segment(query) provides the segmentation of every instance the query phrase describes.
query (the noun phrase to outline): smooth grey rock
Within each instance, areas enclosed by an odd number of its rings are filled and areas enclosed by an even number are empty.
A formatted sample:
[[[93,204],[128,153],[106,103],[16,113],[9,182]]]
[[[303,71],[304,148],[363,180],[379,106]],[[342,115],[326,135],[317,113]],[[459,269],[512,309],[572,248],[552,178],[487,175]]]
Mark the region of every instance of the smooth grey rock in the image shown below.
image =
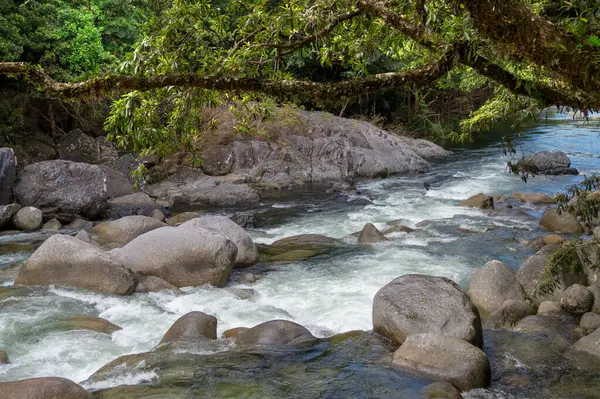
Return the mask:
[[[42,226],[42,229],[45,230],[51,230],[58,231],[62,226],[62,225],[59,221],[55,219],[51,219]]]
[[[373,304],[373,325],[375,331],[390,338],[397,344],[402,344],[408,336],[415,334],[430,333],[452,336],[462,339],[478,347],[482,345],[482,334],[481,321],[477,310],[457,284],[446,278],[413,274],[409,274],[395,279],[379,290],[375,296]]]
[[[588,330],[595,330],[599,328],[600,328],[600,314],[595,313],[591,312],[584,313],[580,321],[580,326],[585,329]]]
[[[117,248],[125,245],[137,237],[149,231],[162,227],[167,226],[166,224],[150,217],[135,215],[137,216],[127,216],[117,220],[103,222],[96,225],[91,229],[92,238],[98,243],[106,246],[110,248]]]
[[[215,340],[217,337],[217,321],[216,317],[198,311],[194,311],[186,314],[178,319],[168,330],[161,339],[160,344],[178,341],[186,341],[191,342],[208,339]]]
[[[400,348],[396,350],[393,357],[392,366],[402,371],[437,380],[447,380],[462,391],[469,391],[476,388],[484,388],[490,384],[491,374],[490,364],[486,355],[478,348],[456,337],[442,335],[430,333],[410,335]]]
[[[472,303],[476,306],[483,320],[488,319],[492,314],[500,309],[506,300],[524,301],[525,297],[524,293],[516,277],[515,271],[504,263],[496,260],[492,260],[480,268],[475,271],[472,275],[467,292],[467,295]]]
[[[21,209],[21,206],[17,204],[10,204],[8,205],[4,205],[0,206],[0,229],[7,225],[9,221],[11,221],[12,217]]]
[[[42,211],[34,207],[26,206],[17,211],[12,218],[12,222],[15,227],[19,230],[26,231],[31,231],[38,230],[42,226],[43,220],[43,215]]]
[[[68,379],[53,377],[45,377],[43,378],[36,378],[7,382],[0,382],[0,392],[2,398],[11,399],[91,399],[91,395],[83,388],[74,382]]]
[[[238,345],[299,345],[313,342],[317,340],[305,327],[293,322],[285,320],[273,320],[261,324],[242,332],[235,337],[235,343]]]
[[[522,158],[517,164],[520,170],[536,174],[556,175],[561,174],[578,174],[577,169],[570,168],[571,162],[568,156],[564,152],[558,151],[543,151],[528,155]]]
[[[360,233],[358,237],[358,241],[357,241],[359,245],[371,244],[380,242],[384,241],[388,241],[384,234],[375,227],[372,223],[367,223],[363,228]]]
[[[201,228],[224,236],[231,240],[238,248],[235,264],[235,268],[244,268],[254,265],[258,260],[258,252],[256,246],[248,233],[237,224],[227,217],[221,216],[202,216],[202,217],[191,220],[180,225],[179,228]]]
[[[11,203],[13,199],[13,188],[17,171],[17,161],[13,149],[9,148],[0,148],[0,205],[7,205]]]
[[[152,230],[139,236],[123,247],[113,251],[112,256],[126,267],[137,273],[142,275],[159,277],[177,287],[194,286],[209,284],[220,287],[224,286],[234,265],[237,254],[237,246],[224,236],[199,228],[177,228],[168,226]]]
[[[15,285],[62,285],[80,288],[108,294],[125,295],[131,294],[137,285],[137,280],[133,274],[120,263],[112,258],[109,254],[92,245],[70,236],[56,234],[47,239],[31,256],[23,265],[15,281]]]
[[[549,208],[544,213],[540,221],[540,226],[544,229],[550,231],[568,234],[582,234],[584,231],[576,216],[564,211],[559,214],[555,208]]]
[[[561,298],[561,306],[568,312],[577,315],[581,315],[590,310],[594,302],[594,296],[584,285],[578,284],[574,284],[566,289]]]

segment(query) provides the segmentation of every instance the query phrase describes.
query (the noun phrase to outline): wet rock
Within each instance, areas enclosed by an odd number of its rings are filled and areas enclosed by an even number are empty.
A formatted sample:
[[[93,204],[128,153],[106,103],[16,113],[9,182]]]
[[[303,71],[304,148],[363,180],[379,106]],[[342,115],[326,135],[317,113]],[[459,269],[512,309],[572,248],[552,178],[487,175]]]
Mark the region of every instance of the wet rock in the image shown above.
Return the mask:
[[[142,275],[159,277],[177,287],[194,286],[209,284],[219,287],[224,286],[230,274],[237,255],[237,248],[235,244],[224,236],[200,228],[162,227],[143,234],[133,240],[123,247],[113,251],[112,257],[120,262],[126,267],[137,273]]]
[[[572,347],[575,350],[585,352],[595,356],[600,357],[600,329],[598,329],[590,334],[578,340]]]
[[[561,298],[561,306],[570,313],[577,315],[581,315],[590,310],[594,302],[594,296],[584,285],[578,284],[574,284],[566,289]]]
[[[526,317],[517,323],[514,328],[515,331],[533,334],[538,334],[546,337],[549,339],[568,345],[572,344],[574,341],[574,335],[575,329],[579,327],[571,316],[545,316],[533,315]]]
[[[493,197],[487,196],[482,193],[474,195],[463,201],[458,205],[466,207],[473,207],[483,209],[494,209],[494,202]]]
[[[15,281],[16,285],[61,285],[75,287],[109,294],[124,295],[131,294],[137,284],[135,276],[120,263],[112,259],[110,255],[94,246],[86,243],[74,237],[56,234],[46,240],[23,265]]]
[[[89,230],[93,228],[93,222],[81,218],[77,218],[71,222],[67,227],[67,229],[72,230]]]
[[[151,216],[153,212],[157,210],[162,212],[164,210],[166,211],[162,206],[158,204],[144,192],[138,192],[130,194],[110,199],[107,204],[107,209],[104,216],[109,219],[118,219],[127,216],[136,215]]]
[[[596,329],[600,328],[600,314],[595,313],[591,312],[586,312],[582,317],[580,321],[580,325],[583,329],[588,330],[596,330]]]
[[[457,337],[479,347],[482,341],[482,334],[481,321],[476,308],[457,284],[447,278],[421,275],[410,274],[395,279],[377,292],[373,304],[373,321],[374,331],[390,338],[397,344],[402,344],[408,336],[415,334],[432,333]]]
[[[204,213],[205,212],[183,212],[172,217],[167,220],[167,224],[171,226],[178,226],[184,223],[197,218],[201,217]]]
[[[9,148],[0,148],[0,205],[7,205],[11,203],[13,199],[13,190],[17,169],[17,161],[13,149]]]
[[[74,382],[68,379],[52,377],[46,377],[44,378],[35,378],[9,382],[0,382],[0,392],[4,398],[17,399],[91,399],[90,394],[83,388]]]
[[[492,313],[489,319],[483,324],[495,328],[507,328],[513,326],[519,321],[528,316],[536,314],[536,308],[529,302],[522,300],[506,300],[499,309]]]
[[[455,388],[451,383],[444,381],[439,381],[428,385],[423,388],[421,392],[424,396],[424,399],[462,399],[463,397],[458,389]]]
[[[546,194],[542,193],[529,193],[517,192],[512,194],[511,194],[509,198],[514,199],[520,200],[522,202],[530,203],[535,205],[540,204],[550,204],[556,202]]]
[[[305,327],[293,322],[285,320],[273,320],[258,325],[238,334],[235,338],[235,344],[240,345],[299,345],[311,343],[317,340]]]
[[[76,238],[86,243],[92,243],[92,240],[87,232],[88,231],[82,230],[75,235],[75,239]]]
[[[165,291],[169,291],[177,293],[183,293],[178,288],[164,280],[158,277],[154,276],[146,276],[140,275],[138,278],[139,282],[136,288],[136,292],[143,293],[156,292]]]
[[[13,225],[19,230],[26,231],[31,231],[38,230],[42,225],[43,219],[43,215],[42,211],[34,207],[27,206],[22,208],[13,216],[12,221]]]
[[[582,234],[584,231],[576,216],[564,211],[559,214],[555,208],[550,208],[545,211],[539,223],[542,228],[546,230],[556,232],[568,234]]]
[[[487,263],[482,267],[476,270],[473,274],[467,291],[467,295],[472,303],[476,306],[482,319],[486,320],[492,314],[500,309],[506,300],[511,300],[524,301],[525,297],[522,289],[517,280],[515,271],[505,264],[499,261],[494,260]]]
[[[249,328],[243,327],[236,327],[238,328],[229,329],[223,332],[221,336],[222,338],[227,339],[231,339],[236,337],[240,334],[248,330],[249,330]]]
[[[553,301],[544,301],[539,305],[538,309],[537,314],[541,316],[564,315],[567,313],[562,307],[559,302]]]
[[[559,151],[542,151],[524,157],[517,163],[517,167],[521,170],[535,174],[553,175],[568,174],[578,174],[577,170],[573,168],[570,168],[571,162],[567,155],[563,152]]]
[[[10,363],[9,358],[6,352],[2,350],[0,350],[0,365],[5,365]]]
[[[22,205],[37,207],[45,213],[66,213],[77,214],[90,218],[101,217],[111,193],[116,191],[114,184],[120,185],[107,173],[107,169],[103,169],[96,165],[60,160],[50,160],[28,165],[19,173],[15,187],[17,201]]]
[[[21,206],[17,204],[10,204],[8,205],[4,205],[0,206],[0,229],[7,225],[9,221],[11,221],[12,217],[21,209]]]
[[[51,219],[42,226],[42,229],[45,230],[51,230],[58,231],[62,226],[62,225],[59,221],[55,219]]]
[[[96,225],[91,229],[91,234],[94,240],[100,244],[112,248],[122,247],[137,237],[149,231],[166,226],[166,224],[150,217],[137,215],[133,216],[127,216],[117,220],[103,222]]]
[[[363,228],[358,237],[358,244],[360,245],[371,244],[380,242],[384,241],[388,241],[384,234],[379,231],[372,223],[367,223]]]
[[[151,217],[162,222],[166,222],[166,217],[164,213],[160,210],[159,209],[155,209],[151,212],[150,217]]]
[[[433,379],[447,380],[462,391],[469,391],[475,388],[484,388],[490,384],[490,365],[486,355],[478,348],[457,337],[448,336],[430,333],[410,335],[394,354],[392,363],[393,367],[405,372]]]
[[[258,251],[250,235],[242,228],[230,219],[223,216],[204,216],[199,218],[193,219],[180,225],[180,228],[198,228],[205,229],[214,233],[220,234],[225,236],[229,239],[236,245],[238,249],[234,267],[239,268],[243,268],[251,266],[258,261]]]
[[[559,235],[552,234],[543,238],[544,243],[547,245],[560,245],[565,241],[563,237],[559,236]]]
[[[178,341],[186,341],[191,342],[204,340],[208,339],[215,340],[217,337],[216,333],[217,329],[217,321],[216,317],[198,311],[194,311],[186,314],[178,319],[169,329],[164,335],[159,344],[163,344]]]
[[[87,135],[77,128],[64,136],[58,143],[57,148],[60,158],[64,160],[97,164],[114,161],[118,158],[118,154],[115,148],[110,144],[103,140],[97,140]]]

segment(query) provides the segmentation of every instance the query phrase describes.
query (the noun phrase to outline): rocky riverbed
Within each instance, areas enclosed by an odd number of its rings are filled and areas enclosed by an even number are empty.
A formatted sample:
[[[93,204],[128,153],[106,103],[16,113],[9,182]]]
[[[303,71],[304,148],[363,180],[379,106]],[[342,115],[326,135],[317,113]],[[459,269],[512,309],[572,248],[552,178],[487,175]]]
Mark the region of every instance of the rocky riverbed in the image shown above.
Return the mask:
[[[534,288],[542,273],[546,257],[564,241],[585,231],[565,231],[563,216],[549,217],[553,194],[582,179],[577,175],[539,176],[525,184],[506,172],[501,152],[494,144],[478,149],[460,151],[428,166],[425,173],[359,182],[357,187],[343,194],[304,189],[277,196],[263,194],[258,204],[216,210],[202,206],[172,207],[166,202],[150,208],[154,215],[121,217],[109,222],[66,221],[36,232],[0,236],[0,341],[1,381],[13,381],[37,377],[64,377],[86,388],[61,379],[39,379],[0,385],[15,398],[30,392],[58,393],[64,397],[134,398],[155,397],[394,397],[477,398],[511,397],[594,398],[599,382],[597,275],[590,269],[564,280],[547,297],[538,296]],[[598,169],[597,155],[588,141],[597,136],[597,128],[553,122],[528,132],[521,144],[530,152],[564,149],[574,165],[567,165],[557,156],[550,170],[576,168],[585,173]],[[44,209],[44,216],[69,213]]]

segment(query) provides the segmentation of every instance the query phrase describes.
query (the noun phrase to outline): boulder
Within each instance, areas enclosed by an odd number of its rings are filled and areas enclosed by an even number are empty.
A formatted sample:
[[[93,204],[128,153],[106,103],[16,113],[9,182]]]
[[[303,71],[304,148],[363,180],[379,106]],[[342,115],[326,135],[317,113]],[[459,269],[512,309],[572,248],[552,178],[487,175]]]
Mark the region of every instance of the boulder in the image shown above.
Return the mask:
[[[117,248],[125,245],[137,237],[149,231],[166,226],[166,224],[150,217],[135,215],[137,216],[127,216],[117,220],[103,222],[96,225],[91,229],[92,238],[98,243],[106,246],[110,248]]]
[[[42,211],[34,207],[30,206],[27,206],[22,208],[13,216],[12,221],[13,225],[19,230],[26,231],[31,231],[38,230],[42,226],[43,220],[43,215]]]
[[[9,148],[0,148],[0,206],[10,204],[13,199],[13,190],[17,169],[17,161],[13,149]]]
[[[48,230],[59,231],[62,226],[62,224],[56,219],[52,219],[48,221],[42,226],[43,231],[44,230]]]
[[[528,316],[519,321],[513,328],[515,331],[544,336],[552,340],[562,344],[570,345],[574,342],[575,336],[575,331],[578,327],[577,323],[575,323],[575,319],[569,315],[563,316],[547,316],[531,315],[533,316]]]
[[[582,315],[590,310],[594,302],[594,295],[584,285],[578,284],[573,284],[565,290],[561,298],[561,306],[568,312],[577,315]]]
[[[567,313],[562,307],[559,302],[553,301],[543,301],[539,306],[537,311],[537,315],[544,316],[557,316],[564,315]]]
[[[588,330],[595,330],[599,328],[600,328],[600,314],[595,313],[591,312],[586,312],[582,317],[580,321],[580,326],[585,329]]]
[[[568,212],[564,211],[559,214],[556,208],[550,208],[545,211],[539,223],[542,228],[546,230],[556,232],[568,234],[582,234],[584,231],[576,216]]]
[[[160,277],[176,287],[193,286],[208,284],[220,287],[224,286],[233,267],[237,253],[237,246],[226,237],[200,228],[177,228],[168,226],[155,229],[143,234],[133,240],[123,247],[113,251],[112,257],[136,273],[143,275]]]
[[[572,347],[575,350],[585,352],[595,356],[600,357],[600,328],[588,335],[583,337],[576,342]]]
[[[254,265],[258,260],[258,251],[251,237],[244,229],[227,217],[221,216],[203,216],[181,224],[179,228],[201,228],[224,236],[231,240],[238,248],[235,264],[235,268],[244,268]]]
[[[397,344],[402,344],[408,336],[415,334],[432,333],[456,337],[464,340],[478,347],[482,345],[482,334],[481,321],[477,310],[457,284],[447,278],[421,275],[410,274],[395,279],[379,290],[375,296],[373,304],[373,325],[375,331],[390,338]]]
[[[3,398],[9,399],[91,399],[91,395],[83,388],[74,382],[68,379],[53,377],[45,377],[43,378],[35,378],[9,382],[0,382],[0,393]]]
[[[315,342],[317,339],[312,335],[308,329],[296,323],[285,320],[273,320],[258,325],[240,333],[235,338],[236,345],[263,345],[267,346],[276,345],[301,345]]]
[[[138,278],[139,282],[136,288],[136,292],[144,293],[165,291],[169,291],[177,293],[183,293],[179,289],[166,281],[158,277],[152,276],[144,276],[140,275]]]
[[[535,174],[553,175],[568,174],[578,174],[577,170],[573,168],[570,168],[571,162],[568,156],[564,152],[558,151],[543,151],[525,156],[517,163],[517,167],[522,171],[529,172]]]
[[[78,129],[75,129],[66,134],[57,144],[57,150],[61,159],[77,162],[83,162],[93,164],[97,164],[114,161],[118,158],[117,150],[111,145],[103,141],[92,138]]]
[[[6,352],[2,350],[0,350],[0,365],[5,365],[10,363],[9,358]]]
[[[17,204],[10,204],[8,205],[4,205],[0,206],[0,229],[7,225],[9,221],[11,221],[12,217],[21,209],[21,206]]]
[[[483,209],[494,209],[494,202],[493,197],[487,196],[482,193],[474,195],[463,201],[458,205],[466,207],[473,207]]]
[[[63,213],[78,214],[90,218],[101,217],[111,193],[117,191],[114,187],[110,176],[106,174],[107,169],[103,169],[96,165],[60,160],[50,160],[28,165],[19,173],[15,187],[17,201],[23,206],[34,206],[40,209],[45,213]]]
[[[217,321],[216,317],[198,311],[194,311],[186,314],[178,319],[163,336],[159,344],[163,344],[178,341],[186,341],[191,342],[209,339],[214,340],[218,337],[216,336],[217,328]]]
[[[75,287],[109,294],[124,295],[131,294],[137,284],[137,278],[120,263],[114,259],[107,253],[74,237],[58,234],[47,239],[31,256],[23,265],[15,281],[15,285],[61,285]]]
[[[475,271],[472,275],[467,292],[467,295],[472,303],[476,306],[482,319],[486,320],[492,314],[500,309],[505,301],[509,300],[524,301],[525,296],[521,287],[517,280],[515,271],[504,263],[496,260],[492,260],[480,268]]]
[[[493,328],[507,328],[513,326],[519,321],[528,316],[536,314],[536,308],[529,302],[522,300],[506,300],[499,309],[494,312],[484,324],[486,326]]]
[[[371,244],[380,242],[384,241],[388,241],[384,234],[379,231],[372,223],[367,223],[363,228],[360,233],[358,237],[358,244],[360,245]]]
[[[542,193],[529,193],[517,192],[510,195],[509,198],[514,199],[520,200],[521,202],[530,203],[535,205],[540,204],[550,204],[556,202],[546,194]]]
[[[486,355],[478,348],[456,337],[431,333],[410,335],[402,345],[393,355],[392,366],[404,372],[436,380],[446,380],[462,391],[469,391],[476,388],[484,388],[490,384],[491,374],[490,364]]]

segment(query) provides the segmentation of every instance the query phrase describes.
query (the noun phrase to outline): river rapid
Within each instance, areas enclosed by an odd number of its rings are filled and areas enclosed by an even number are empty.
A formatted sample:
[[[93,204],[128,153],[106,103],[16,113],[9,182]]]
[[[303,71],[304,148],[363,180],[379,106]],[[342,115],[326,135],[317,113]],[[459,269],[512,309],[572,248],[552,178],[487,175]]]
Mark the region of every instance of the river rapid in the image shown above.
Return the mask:
[[[495,258],[517,269],[533,251],[524,245],[524,241],[545,235],[537,226],[542,209],[531,205],[522,207],[531,217],[489,217],[479,210],[459,207],[459,202],[474,194],[509,194],[517,191],[540,192],[552,195],[581,180],[582,176],[540,176],[524,181],[506,171],[506,160],[499,140],[492,139],[468,149],[461,149],[434,164],[429,173],[360,182],[361,199],[349,203],[309,190],[291,192],[282,197],[264,201],[256,211],[260,227],[249,231],[257,243],[269,243],[287,236],[312,233],[341,238],[360,230],[369,221],[380,227],[387,222],[400,219],[407,225],[419,230],[413,233],[394,233],[389,242],[340,252],[286,265],[258,265],[249,270],[261,278],[251,286],[239,283],[239,272],[234,273],[230,286],[255,289],[258,294],[242,300],[234,292],[210,287],[186,288],[184,296],[165,293],[137,294],[127,297],[114,297],[61,287],[39,288],[11,288],[15,276],[9,272],[11,266],[26,259],[44,237],[41,233],[0,236],[0,347],[7,351],[12,364],[0,367],[0,381],[46,376],[61,376],[80,382],[88,389],[100,389],[120,385],[134,385],[153,378],[152,373],[132,373],[122,378],[95,384],[86,380],[99,368],[119,356],[151,350],[174,321],[188,312],[198,310],[217,316],[218,334],[232,327],[250,327],[271,319],[288,319],[305,326],[316,336],[325,337],[351,330],[370,330],[372,301],[376,291],[396,277],[409,273],[419,273],[449,277],[465,288],[473,270]],[[558,115],[540,123],[523,134],[517,141],[519,154],[547,150],[560,150],[567,153],[582,175],[600,171],[599,123],[572,122],[567,116]],[[110,335],[85,330],[63,331],[51,322],[65,315],[88,315],[101,317],[123,328]]]

